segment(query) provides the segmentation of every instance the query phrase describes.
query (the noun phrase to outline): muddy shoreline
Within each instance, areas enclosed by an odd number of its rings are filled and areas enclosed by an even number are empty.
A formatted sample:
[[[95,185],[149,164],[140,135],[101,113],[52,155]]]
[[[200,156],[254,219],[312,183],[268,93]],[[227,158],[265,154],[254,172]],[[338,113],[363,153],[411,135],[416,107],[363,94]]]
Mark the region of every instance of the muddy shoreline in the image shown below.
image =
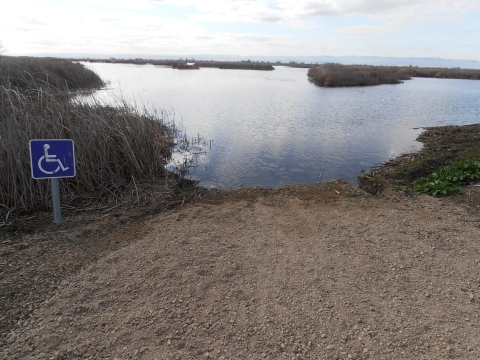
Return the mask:
[[[422,142],[424,146],[420,151],[408,154],[401,155],[390,160],[366,174],[359,175],[357,179],[361,189],[373,195],[380,193],[386,189],[406,189],[421,177],[427,176],[437,169],[467,158],[473,158],[480,159],[480,124],[461,126],[448,126],[425,128],[416,140]],[[457,201],[462,201],[470,204],[472,208],[478,210],[480,205],[477,196],[470,196],[468,188],[451,198]]]

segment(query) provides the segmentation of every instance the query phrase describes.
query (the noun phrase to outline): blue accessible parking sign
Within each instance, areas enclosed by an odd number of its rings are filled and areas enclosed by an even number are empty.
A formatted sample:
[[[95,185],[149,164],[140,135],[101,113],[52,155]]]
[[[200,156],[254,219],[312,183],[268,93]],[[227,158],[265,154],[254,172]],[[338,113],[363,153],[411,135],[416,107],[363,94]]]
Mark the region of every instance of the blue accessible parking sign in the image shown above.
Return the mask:
[[[75,169],[74,146],[73,140],[67,139],[38,139],[29,141],[30,149],[31,166],[32,176],[35,179],[56,178],[75,177]]]

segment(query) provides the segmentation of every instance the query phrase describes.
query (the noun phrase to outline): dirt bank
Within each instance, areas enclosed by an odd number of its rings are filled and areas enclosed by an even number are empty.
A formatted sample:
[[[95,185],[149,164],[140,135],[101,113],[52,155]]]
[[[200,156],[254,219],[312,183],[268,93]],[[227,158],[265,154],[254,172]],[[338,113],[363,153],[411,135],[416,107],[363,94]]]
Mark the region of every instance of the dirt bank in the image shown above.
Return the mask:
[[[477,214],[465,206],[428,196],[410,197],[388,190],[380,197],[370,196],[343,182],[333,182],[327,184],[288,186],[273,190],[249,189],[198,194],[196,201],[133,223],[108,225],[107,218],[77,226],[76,232],[70,227],[22,235],[22,240],[3,257],[2,270],[11,269],[2,279],[2,285],[12,280],[19,289],[1,297],[30,302],[29,311],[15,320],[3,336],[0,357],[11,359],[31,357],[38,359],[100,358],[189,359],[207,358],[224,359],[329,359],[476,358],[480,352],[480,335],[478,303],[480,295],[479,260],[480,223]],[[35,302],[36,286],[51,289]],[[46,268],[56,267],[56,276],[42,277]],[[84,252],[95,254],[86,259]]]

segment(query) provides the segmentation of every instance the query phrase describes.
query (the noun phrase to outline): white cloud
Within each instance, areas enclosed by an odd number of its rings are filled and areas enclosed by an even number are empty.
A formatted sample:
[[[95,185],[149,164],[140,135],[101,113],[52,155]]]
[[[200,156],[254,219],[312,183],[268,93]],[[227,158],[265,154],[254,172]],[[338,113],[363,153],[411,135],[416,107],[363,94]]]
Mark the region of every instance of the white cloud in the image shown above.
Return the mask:
[[[66,52],[107,54],[117,53],[134,54],[184,54],[207,53],[251,55],[287,55],[291,54],[302,55],[329,54],[334,55],[375,55],[402,54],[402,49],[412,54],[437,56],[446,52],[458,54],[463,57],[480,58],[474,44],[479,44],[479,30],[473,19],[480,15],[480,1],[460,0],[453,2],[441,0],[249,0],[36,0],[19,0],[2,3],[2,14],[6,14],[0,23],[0,39],[4,40],[11,54],[57,53]],[[439,37],[444,35],[457,39],[449,43],[464,47],[463,53],[451,48],[446,49]],[[424,47],[419,38],[431,44],[438,42],[438,49]],[[247,25],[254,23],[263,25],[250,32]],[[282,33],[291,36],[279,36],[278,27],[283,26]],[[257,33],[258,29],[268,29],[268,34]],[[244,24],[234,29],[230,24]],[[208,27],[207,23],[216,23],[216,27]],[[409,38],[402,46],[397,42]],[[411,44],[412,48],[406,49],[406,43]]]
[[[160,3],[186,7],[190,6],[198,10],[200,14],[192,15],[191,19],[195,21],[212,22],[274,23],[293,28],[311,27],[313,18],[328,16],[360,15],[392,22],[439,21],[460,21],[464,16],[458,16],[480,11],[480,2],[469,0],[458,0],[454,2],[443,0],[274,0],[270,1],[264,0],[207,0],[203,1],[193,0],[164,0]],[[149,0],[154,4],[157,0]]]
[[[341,0],[308,0],[299,2],[303,4],[303,15],[310,15],[327,16],[338,15],[366,15],[378,17],[391,16],[395,14],[400,15],[403,13],[409,13],[417,12],[425,14],[445,13],[450,14],[463,14],[478,11],[480,11],[480,2],[468,0],[458,0],[454,2],[442,0]],[[291,0],[279,0],[280,3],[290,4]]]

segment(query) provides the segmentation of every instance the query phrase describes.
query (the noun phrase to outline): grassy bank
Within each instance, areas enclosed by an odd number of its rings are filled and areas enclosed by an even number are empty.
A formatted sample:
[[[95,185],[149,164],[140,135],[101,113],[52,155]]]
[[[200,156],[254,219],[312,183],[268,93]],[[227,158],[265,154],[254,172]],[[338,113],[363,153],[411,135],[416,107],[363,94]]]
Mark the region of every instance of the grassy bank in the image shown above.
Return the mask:
[[[171,153],[173,131],[168,113],[140,111],[120,99],[115,107],[103,105],[94,95],[89,95],[81,101],[71,97],[71,93],[64,90],[95,88],[104,84],[96,74],[79,64],[49,59],[28,59],[2,58],[0,64],[0,211],[8,213],[50,208],[50,192],[48,180],[35,180],[31,178],[29,151],[29,139],[73,139],[75,143],[76,167],[76,178],[60,179],[61,192],[63,196],[62,205],[72,204],[78,201],[89,202],[103,201],[117,203],[121,195],[134,196],[136,201],[142,201],[137,184],[144,182],[157,183],[170,175],[163,168]]]
[[[343,65],[338,64],[327,64],[313,67],[308,70],[308,76],[311,81],[316,84],[323,87],[341,87],[364,86],[369,86],[385,84],[398,84],[413,77],[452,79],[463,79],[480,80],[480,70],[433,68],[406,67],[386,66]]]

